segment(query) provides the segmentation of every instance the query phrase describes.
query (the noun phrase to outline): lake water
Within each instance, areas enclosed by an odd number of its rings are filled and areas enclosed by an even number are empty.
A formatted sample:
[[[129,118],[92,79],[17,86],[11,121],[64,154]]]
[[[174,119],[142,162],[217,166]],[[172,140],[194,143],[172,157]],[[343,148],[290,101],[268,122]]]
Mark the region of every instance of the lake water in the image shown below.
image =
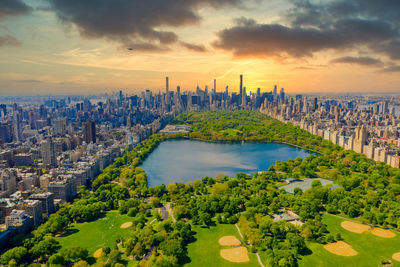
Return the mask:
[[[188,140],[168,140],[161,143],[148,157],[141,166],[146,171],[148,178],[149,186],[156,186],[162,184],[166,185],[171,183],[180,182],[184,183],[208,176],[215,177],[216,174],[222,173],[231,177],[235,177],[237,172],[253,173],[266,170],[278,160],[285,161],[299,157],[304,158],[311,154],[309,151],[284,144],[268,143],[216,143]]]

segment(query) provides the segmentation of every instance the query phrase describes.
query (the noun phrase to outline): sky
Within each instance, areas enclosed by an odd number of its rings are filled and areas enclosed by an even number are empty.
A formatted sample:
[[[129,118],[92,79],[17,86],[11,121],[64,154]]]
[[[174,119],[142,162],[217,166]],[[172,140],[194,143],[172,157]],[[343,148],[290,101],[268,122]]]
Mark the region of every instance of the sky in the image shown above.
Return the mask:
[[[157,92],[165,89],[165,76],[169,77],[171,89],[180,84],[182,91],[213,86],[213,79],[217,79],[217,91],[223,91],[227,85],[230,91],[239,91],[239,75],[243,74],[247,91],[271,91],[275,84],[289,93],[315,93],[400,92],[400,0],[179,0],[0,0],[0,94],[80,94],[109,93],[119,90],[129,93],[134,93],[147,89]]]

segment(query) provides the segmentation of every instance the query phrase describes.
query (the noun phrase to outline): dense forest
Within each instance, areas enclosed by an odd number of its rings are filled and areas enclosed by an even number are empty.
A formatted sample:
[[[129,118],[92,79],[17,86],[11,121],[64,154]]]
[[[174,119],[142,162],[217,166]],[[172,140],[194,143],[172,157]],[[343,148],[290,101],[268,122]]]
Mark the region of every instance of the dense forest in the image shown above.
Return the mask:
[[[338,214],[350,218],[357,218],[362,222],[393,229],[400,229],[400,170],[367,158],[361,154],[341,149],[333,144],[290,124],[284,124],[256,111],[219,111],[215,112],[189,112],[181,114],[172,123],[192,125],[191,133],[173,135],[155,134],[142,142],[119,158],[93,181],[89,188],[80,188],[78,196],[72,204],[65,204],[42,225],[37,228],[28,236],[17,236],[12,241],[11,248],[0,256],[1,264],[12,266],[29,263],[33,267],[45,263],[50,266],[87,266],[93,263],[86,248],[61,249],[54,236],[68,230],[71,223],[94,220],[102,216],[106,211],[115,210],[132,217],[134,230],[132,234],[116,241],[114,248],[103,248],[103,255],[96,263],[100,266],[122,266],[127,263],[121,258],[121,252],[141,266],[179,266],[187,262],[187,244],[194,242],[192,225],[207,227],[215,223],[238,224],[244,234],[245,244],[251,252],[264,251],[267,255],[270,266],[296,266],[300,256],[309,253],[308,242],[326,243],[342,238],[330,234],[322,221],[322,213]],[[148,188],[146,174],[139,166],[161,141],[171,138],[190,138],[214,141],[264,141],[285,142],[320,152],[303,159],[299,158],[277,162],[266,171],[252,175],[241,173],[229,178],[223,175],[203,178],[186,184],[178,183]],[[297,188],[294,194],[289,194],[281,188],[284,179],[320,177],[332,180],[340,187],[333,189],[314,182],[311,189],[304,192]],[[156,224],[147,224],[147,219],[160,203],[170,203],[177,222],[162,220],[158,214]],[[291,210],[299,215],[303,225],[296,226],[284,221],[273,222],[270,215],[283,210]]]
[[[236,111],[223,111],[187,112],[182,114],[174,119],[171,124],[175,125],[184,124],[191,126],[191,132],[186,136],[195,139],[199,139],[211,141],[250,141],[279,142],[286,143],[302,147],[314,151],[325,153],[329,153],[333,150],[338,150],[341,148],[335,145],[319,136],[313,135],[291,124],[285,124],[262,113],[255,111],[238,110]]]

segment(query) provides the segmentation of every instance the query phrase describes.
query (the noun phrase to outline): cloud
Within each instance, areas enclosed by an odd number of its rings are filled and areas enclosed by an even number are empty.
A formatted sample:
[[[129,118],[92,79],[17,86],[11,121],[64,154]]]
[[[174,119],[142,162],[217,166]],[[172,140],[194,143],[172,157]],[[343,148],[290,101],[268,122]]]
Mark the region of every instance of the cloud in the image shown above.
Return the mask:
[[[331,63],[339,63],[352,64],[368,66],[378,66],[382,65],[382,61],[379,59],[374,58],[370,57],[356,57],[346,56],[348,57],[343,57],[337,58],[332,60]]]
[[[26,83],[41,83],[44,81],[32,79],[23,79],[21,80],[14,80],[15,82]]]
[[[27,14],[31,12],[32,8],[25,4],[23,1],[19,0],[1,0],[0,3],[0,20],[1,20],[9,16],[14,16]]]
[[[3,35],[1,36],[0,37],[0,47],[7,46],[18,46],[22,44],[22,43],[13,36],[9,35]]]
[[[331,0],[321,1],[299,0],[291,0],[291,7],[284,13],[279,22],[274,24],[260,23],[252,19],[242,18],[236,19],[233,26],[217,32],[217,40],[213,43],[214,47],[230,51],[237,57],[259,57],[284,59],[289,56],[297,58],[312,57],[315,53],[327,50],[333,50],[337,52],[345,52],[349,50],[355,52],[366,51],[376,54],[388,56],[392,60],[400,60],[400,0]],[[364,60],[358,60],[357,64],[369,64]]]
[[[373,48],[375,51],[380,52],[386,55],[392,59],[395,60],[400,60],[400,37],[399,39],[384,43],[385,44],[376,44]]]
[[[330,29],[324,29],[293,27],[284,26],[279,24],[260,24],[251,19],[242,18],[236,21],[236,25],[231,28],[225,29],[217,33],[218,39],[214,44],[215,47],[232,51],[237,56],[247,56],[284,57],[288,55],[299,58],[312,56],[316,52],[329,49],[341,49],[350,48],[359,45],[364,45],[373,44],[380,41],[389,40],[396,36],[397,32],[387,23],[378,21],[359,19],[349,19],[337,21]]]
[[[209,6],[215,8],[220,8],[224,6],[236,6],[241,5],[241,0],[175,0],[171,1],[163,0],[148,0],[144,1],[136,0],[64,0],[47,0],[52,10],[54,10],[57,16],[64,24],[76,26],[82,36],[93,38],[103,38],[119,42],[128,48],[139,50],[154,51],[165,50],[169,45],[177,43],[179,39],[177,35],[171,30],[161,30],[166,28],[181,27],[198,23],[201,19],[198,13],[198,9],[204,6]],[[196,47],[188,45],[187,48],[192,49]]]
[[[388,67],[383,69],[382,72],[400,72],[400,66],[398,65],[394,65],[396,66]]]
[[[205,46],[203,45],[192,44],[190,43],[184,42],[179,43],[184,47],[188,49],[189,50],[191,50],[197,52],[205,52],[206,50]]]
[[[168,47],[152,43],[140,42],[132,43],[134,42],[127,42],[118,49],[123,50],[127,50],[131,52],[163,52],[171,50]]]

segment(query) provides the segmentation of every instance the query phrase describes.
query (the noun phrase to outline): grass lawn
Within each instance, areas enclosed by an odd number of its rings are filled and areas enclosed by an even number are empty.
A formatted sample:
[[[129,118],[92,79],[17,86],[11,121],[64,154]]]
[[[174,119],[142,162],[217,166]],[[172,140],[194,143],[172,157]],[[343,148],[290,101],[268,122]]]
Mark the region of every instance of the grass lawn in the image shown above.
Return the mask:
[[[360,234],[353,233],[342,228],[340,224],[344,220],[331,215],[324,214],[323,221],[328,226],[328,230],[335,236],[340,233],[345,242],[352,246],[352,248],[358,252],[358,255],[349,257],[339,256],[329,253],[321,244],[313,243],[309,243],[308,247],[312,250],[312,254],[303,257],[303,259],[299,261],[299,266],[330,266],[334,267],[343,266],[381,266],[381,260],[392,260],[395,266],[400,266],[400,263],[393,260],[392,255],[397,252],[400,252],[400,234],[396,232],[396,237],[389,239],[378,237],[368,232]]]
[[[255,255],[256,254],[249,253],[250,262],[244,263],[235,263],[224,260],[220,255],[220,251],[223,247],[219,245],[218,241],[221,237],[229,235],[236,236],[239,240],[240,238],[235,226],[230,224],[216,224],[216,226],[212,226],[209,228],[202,228],[194,225],[192,230],[196,232],[195,237],[197,240],[193,243],[188,244],[188,255],[191,261],[191,262],[185,265],[189,267],[200,267],[223,266],[223,267],[234,266],[240,267],[241,266],[259,266],[259,264]]]
[[[77,246],[87,248],[91,257],[97,249],[107,246],[111,248],[113,247],[117,238],[126,235],[131,230],[127,229],[121,229],[120,227],[123,223],[131,221],[132,218],[125,215],[121,215],[115,211],[111,211],[106,213],[104,217],[91,222],[75,223],[70,227],[68,228],[67,233],[55,239],[59,241],[62,248],[65,248]]]

